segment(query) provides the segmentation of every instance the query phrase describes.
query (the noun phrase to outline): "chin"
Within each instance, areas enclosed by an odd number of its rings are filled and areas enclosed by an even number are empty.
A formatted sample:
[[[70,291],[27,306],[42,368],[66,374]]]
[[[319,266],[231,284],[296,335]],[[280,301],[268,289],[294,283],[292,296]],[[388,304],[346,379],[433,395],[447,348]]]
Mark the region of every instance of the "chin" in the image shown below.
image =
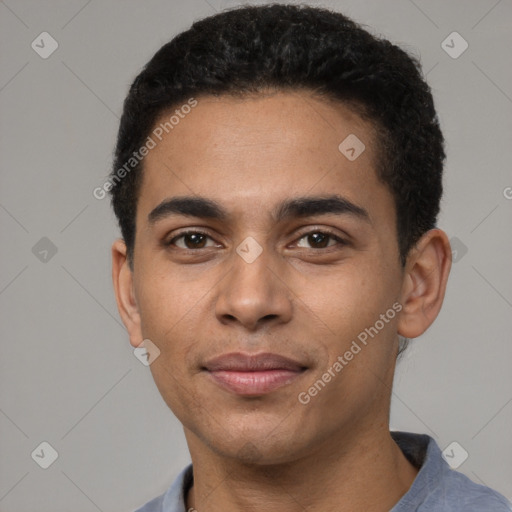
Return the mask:
[[[291,461],[299,457],[300,444],[291,432],[278,432],[274,425],[275,430],[271,436],[268,431],[249,431],[245,428],[242,432],[232,433],[228,437],[224,431],[222,434],[222,438],[215,440],[210,435],[208,445],[219,455],[229,458],[235,459],[242,463],[258,465],[272,465],[286,463]]]

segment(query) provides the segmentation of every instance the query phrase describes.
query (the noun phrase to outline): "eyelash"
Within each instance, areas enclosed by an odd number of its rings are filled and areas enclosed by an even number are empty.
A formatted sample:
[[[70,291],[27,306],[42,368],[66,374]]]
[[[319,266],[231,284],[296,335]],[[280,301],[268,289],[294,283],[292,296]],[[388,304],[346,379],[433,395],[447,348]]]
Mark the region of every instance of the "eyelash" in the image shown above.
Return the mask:
[[[337,244],[343,246],[348,244],[346,241],[328,230],[324,229],[322,230],[315,230],[309,231],[301,235],[297,240],[297,242],[309,236],[314,234],[318,234],[327,235],[331,240],[335,240]],[[180,233],[167,242],[163,243],[167,247],[172,246],[176,241],[185,236],[190,235],[200,235],[213,239],[209,234],[203,231],[199,230],[191,230]],[[210,249],[211,247],[200,248],[198,249],[193,249],[178,247],[178,249],[186,251],[194,252],[198,251],[202,249]],[[329,249],[336,246],[329,245],[324,248],[310,248],[310,250],[316,251],[320,251],[324,250]]]

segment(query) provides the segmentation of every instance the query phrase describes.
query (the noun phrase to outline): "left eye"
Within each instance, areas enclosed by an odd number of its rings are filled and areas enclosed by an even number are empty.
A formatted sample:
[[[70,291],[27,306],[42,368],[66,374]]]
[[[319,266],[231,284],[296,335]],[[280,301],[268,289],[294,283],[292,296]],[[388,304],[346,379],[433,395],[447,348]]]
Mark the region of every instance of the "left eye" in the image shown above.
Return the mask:
[[[307,246],[301,245],[301,241],[306,241],[306,243],[310,244],[310,248],[318,249],[322,249],[328,247],[338,244],[343,243],[343,240],[336,236],[329,233],[321,232],[311,232],[301,237],[298,242],[297,246],[309,248]]]
[[[183,233],[176,237],[171,240],[167,245],[175,245],[182,249],[200,249],[215,246],[215,244],[210,245],[206,245],[208,239],[212,240],[207,234],[199,232],[186,232],[188,233]],[[177,242],[181,240],[181,244]]]

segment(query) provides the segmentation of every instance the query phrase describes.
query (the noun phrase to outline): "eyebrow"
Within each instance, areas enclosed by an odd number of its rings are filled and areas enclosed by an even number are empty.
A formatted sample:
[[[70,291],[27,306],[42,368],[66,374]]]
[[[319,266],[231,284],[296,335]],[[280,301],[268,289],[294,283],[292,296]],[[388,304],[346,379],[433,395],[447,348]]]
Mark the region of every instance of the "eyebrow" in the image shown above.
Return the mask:
[[[296,217],[300,218],[318,215],[334,214],[339,215],[350,215],[366,222],[371,223],[368,211],[345,198],[337,195],[325,196],[308,196],[289,199],[280,204],[272,213],[273,221],[278,222]],[[223,221],[227,221],[231,215],[217,202],[208,198],[193,196],[182,196],[164,200],[149,213],[147,222],[151,225],[165,218],[175,215],[194,217]]]
[[[294,217],[306,217],[318,215],[336,214],[337,215],[350,215],[370,223],[370,217],[368,211],[362,207],[357,205],[345,198],[336,195],[332,195],[327,197],[300,197],[284,201],[273,215],[273,217],[277,222]]]
[[[151,225],[164,218],[174,215],[178,215],[214,219],[225,221],[228,216],[226,211],[216,202],[210,199],[199,197],[184,196],[164,200],[156,207],[152,210],[148,216],[148,223]]]

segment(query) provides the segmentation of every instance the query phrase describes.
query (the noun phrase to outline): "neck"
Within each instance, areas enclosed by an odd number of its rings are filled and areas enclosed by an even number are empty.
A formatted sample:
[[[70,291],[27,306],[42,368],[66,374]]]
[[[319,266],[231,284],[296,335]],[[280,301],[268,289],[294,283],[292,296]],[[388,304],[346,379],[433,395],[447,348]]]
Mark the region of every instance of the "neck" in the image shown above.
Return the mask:
[[[264,510],[270,512],[302,512],[306,509],[310,512],[344,512],[362,510],[366,512],[388,512],[409,489],[418,471],[410,464],[392,438],[386,424],[377,433],[373,429],[370,435],[344,435],[342,440],[334,444],[331,438],[314,452],[292,461],[280,464],[248,464],[232,458],[222,457],[206,448],[204,444],[187,429],[186,433],[194,469],[194,484],[187,496],[186,509],[193,508],[200,512],[228,512],[241,510],[252,512]]]

